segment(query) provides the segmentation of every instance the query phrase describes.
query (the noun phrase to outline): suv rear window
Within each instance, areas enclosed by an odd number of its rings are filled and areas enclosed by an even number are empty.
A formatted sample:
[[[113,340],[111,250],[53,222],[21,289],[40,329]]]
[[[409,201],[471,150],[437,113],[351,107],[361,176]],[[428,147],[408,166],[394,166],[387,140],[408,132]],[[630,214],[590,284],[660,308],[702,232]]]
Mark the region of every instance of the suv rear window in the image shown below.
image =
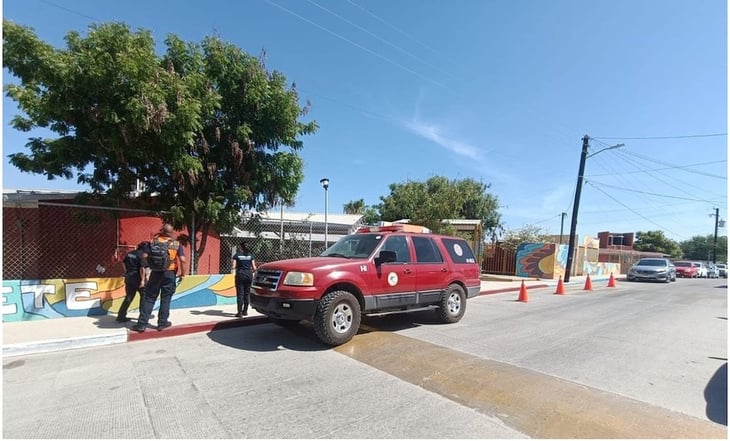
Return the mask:
[[[476,263],[476,260],[470,247],[464,240],[460,239],[443,238],[442,241],[450,256],[452,261],[455,263]]]

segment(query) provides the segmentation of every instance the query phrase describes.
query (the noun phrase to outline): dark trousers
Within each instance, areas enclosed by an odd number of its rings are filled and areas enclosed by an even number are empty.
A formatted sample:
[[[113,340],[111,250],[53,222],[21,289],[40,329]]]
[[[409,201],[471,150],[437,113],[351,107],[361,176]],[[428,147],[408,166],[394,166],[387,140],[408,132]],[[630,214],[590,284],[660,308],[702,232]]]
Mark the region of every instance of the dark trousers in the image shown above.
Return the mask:
[[[141,280],[139,275],[135,274],[134,276],[125,276],[125,290],[126,294],[118,313],[116,317],[123,319],[127,317],[128,308],[134,299],[138,291],[140,294],[140,309],[141,307],[142,301],[144,294],[140,288]]]
[[[252,282],[252,278],[251,274],[244,273],[240,274],[237,273],[235,277],[235,281],[237,300],[237,312],[240,313],[247,312],[248,307],[249,303],[249,297],[250,289]]]
[[[176,273],[173,271],[153,271],[150,275],[147,283],[140,309],[140,314],[138,320],[138,324],[147,325],[149,320],[158,296],[160,297],[160,304],[158,316],[158,325],[164,324],[168,322],[171,299],[176,289]]]

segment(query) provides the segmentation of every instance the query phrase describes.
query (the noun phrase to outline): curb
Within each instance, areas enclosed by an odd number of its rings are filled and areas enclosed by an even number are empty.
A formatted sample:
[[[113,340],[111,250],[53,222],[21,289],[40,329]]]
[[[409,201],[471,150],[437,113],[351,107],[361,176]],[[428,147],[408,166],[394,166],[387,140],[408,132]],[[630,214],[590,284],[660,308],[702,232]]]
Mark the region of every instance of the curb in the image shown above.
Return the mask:
[[[162,331],[158,331],[154,328],[150,328],[146,331],[142,333],[129,330],[125,340],[129,342],[147,340],[157,338],[179,336],[194,333],[235,328],[245,326],[267,323],[271,320],[264,316],[249,317],[251,318],[229,320],[214,322],[207,322],[172,326]]]
[[[122,333],[81,337],[25,343],[5,345],[3,347],[3,357],[8,357],[60,351],[73,349],[77,349],[123,343],[127,342],[127,335],[126,331]]]
[[[520,291],[521,287],[522,286],[507,288],[500,289],[480,291],[479,296],[486,295],[503,293]],[[552,286],[547,284],[540,284],[538,285],[525,285],[526,288],[529,289],[546,288]]]

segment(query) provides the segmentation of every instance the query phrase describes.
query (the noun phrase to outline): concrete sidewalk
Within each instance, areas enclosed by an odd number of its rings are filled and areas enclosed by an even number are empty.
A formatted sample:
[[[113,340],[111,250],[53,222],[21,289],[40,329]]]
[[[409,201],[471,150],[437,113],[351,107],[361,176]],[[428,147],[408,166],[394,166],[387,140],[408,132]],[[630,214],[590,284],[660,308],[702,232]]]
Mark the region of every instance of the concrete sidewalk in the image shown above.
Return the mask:
[[[2,323],[3,357],[9,357],[130,342],[148,339],[174,336],[263,323],[269,322],[267,318],[254,310],[250,310],[249,315],[243,318],[235,318],[236,304],[194,307],[185,309],[172,309],[169,316],[172,326],[162,331],[150,328],[145,333],[139,333],[129,330],[136,320],[125,323],[117,323],[115,315],[78,317]],[[487,276],[482,277],[481,295],[520,291],[523,280],[527,289],[555,287],[559,281],[511,276]],[[568,285],[584,285],[586,277],[573,277]],[[608,277],[591,277],[592,282],[607,281]],[[151,318],[150,325],[156,325],[156,318]],[[136,312],[131,312],[130,317],[134,317]],[[157,310],[152,313],[156,316]]]

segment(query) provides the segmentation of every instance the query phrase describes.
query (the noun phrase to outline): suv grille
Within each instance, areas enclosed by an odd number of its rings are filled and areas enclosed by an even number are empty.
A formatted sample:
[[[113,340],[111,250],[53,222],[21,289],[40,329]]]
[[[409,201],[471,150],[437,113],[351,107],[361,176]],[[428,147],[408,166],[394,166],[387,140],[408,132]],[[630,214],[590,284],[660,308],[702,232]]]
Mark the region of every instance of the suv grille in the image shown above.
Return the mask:
[[[277,288],[282,275],[282,271],[276,270],[260,270],[262,269],[256,271],[252,286],[259,288],[275,291]]]

